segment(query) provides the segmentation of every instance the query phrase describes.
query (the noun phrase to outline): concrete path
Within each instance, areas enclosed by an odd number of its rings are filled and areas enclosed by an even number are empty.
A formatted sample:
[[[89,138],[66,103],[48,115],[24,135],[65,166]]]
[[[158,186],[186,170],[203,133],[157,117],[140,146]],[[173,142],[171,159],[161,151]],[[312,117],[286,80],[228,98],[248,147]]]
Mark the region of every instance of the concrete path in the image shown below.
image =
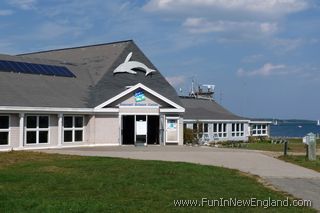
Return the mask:
[[[266,181],[282,191],[289,193],[298,198],[312,200],[314,208],[320,210],[320,173],[315,171],[282,161],[272,157],[261,151],[256,151],[229,149],[214,148],[206,147],[186,147],[170,146],[162,147],[158,146],[140,147],[127,146],[123,147],[90,147],[72,148],[41,150],[48,153],[53,153],[70,154],[88,156],[100,156],[117,157],[135,159],[172,161],[196,163],[206,165],[211,165],[234,169],[262,177]]]

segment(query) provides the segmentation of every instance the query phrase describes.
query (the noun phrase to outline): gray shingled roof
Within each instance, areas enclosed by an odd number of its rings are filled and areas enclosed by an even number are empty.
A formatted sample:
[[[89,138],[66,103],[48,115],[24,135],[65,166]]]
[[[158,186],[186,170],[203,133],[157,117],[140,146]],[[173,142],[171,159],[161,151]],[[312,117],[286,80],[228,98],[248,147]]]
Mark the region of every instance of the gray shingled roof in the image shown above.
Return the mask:
[[[130,86],[141,83],[150,88],[181,106],[181,102],[175,90],[166,80],[159,71],[146,76],[143,72],[139,72],[135,75],[124,73],[114,75],[113,71],[118,65],[124,61],[129,52],[133,52],[132,60],[140,61],[149,67],[156,70],[156,68],[136,45],[132,40],[120,42],[62,49],[31,53],[14,56],[0,55],[0,60],[9,60],[65,66],[75,74],[77,78],[60,77],[4,72],[0,72],[0,106],[7,106],[47,107],[69,107],[80,108],[95,107],[125,90],[126,86]]]
[[[181,100],[185,108],[184,119],[201,120],[201,119],[206,120],[248,120],[247,118],[241,117],[234,114],[230,112],[220,105],[213,100],[203,99],[199,99],[188,97],[180,97]]]

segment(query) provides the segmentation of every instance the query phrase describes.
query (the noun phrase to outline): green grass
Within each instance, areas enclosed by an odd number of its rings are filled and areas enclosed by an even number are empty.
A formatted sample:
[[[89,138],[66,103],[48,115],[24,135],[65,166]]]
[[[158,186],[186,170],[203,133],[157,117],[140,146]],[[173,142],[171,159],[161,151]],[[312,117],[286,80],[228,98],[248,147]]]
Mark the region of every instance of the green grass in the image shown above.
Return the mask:
[[[318,156],[316,161],[310,161],[304,156],[289,155],[287,156],[280,156],[279,159],[302,166],[307,168],[312,169],[318,172],[320,172],[320,156],[319,158]]]
[[[219,212],[262,212],[266,211],[277,212],[316,212],[310,208],[292,207],[273,208],[265,209],[261,207],[257,208],[195,207],[174,207],[173,199],[200,199],[204,197],[209,199],[228,198],[248,199],[252,197],[259,199],[285,199],[285,195],[265,187],[254,178],[236,171],[222,168],[185,163],[134,160],[111,158],[70,156],[28,152],[10,152],[8,153],[0,153],[0,212],[113,212],[205,212],[212,210]]]
[[[263,142],[257,142],[255,143],[247,143],[249,144],[245,147],[246,149],[255,150],[272,151],[279,152],[283,152],[284,148],[284,144],[274,144]],[[288,147],[288,152],[305,152],[305,148],[304,144],[300,143],[295,143],[289,142]]]
[[[242,148],[252,150],[272,151],[275,152],[283,152],[284,148],[284,144],[273,144],[269,141],[256,141],[258,142],[242,143],[240,148]],[[302,142],[302,139],[299,139],[293,138],[291,139],[287,139],[289,143],[288,146],[288,152],[299,153],[305,153],[305,146]],[[235,147],[229,146],[223,146],[229,148],[233,148]],[[320,144],[320,140],[318,138],[317,143],[318,144]]]

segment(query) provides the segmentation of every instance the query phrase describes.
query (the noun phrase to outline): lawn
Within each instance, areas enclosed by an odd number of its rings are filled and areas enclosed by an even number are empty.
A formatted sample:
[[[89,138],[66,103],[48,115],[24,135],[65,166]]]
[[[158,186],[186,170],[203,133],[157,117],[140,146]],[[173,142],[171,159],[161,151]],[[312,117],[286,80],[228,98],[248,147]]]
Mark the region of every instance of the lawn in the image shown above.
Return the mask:
[[[310,208],[293,207],[271,208],[265,209],[261,207],[257,208],[195,207],[174,207],[173,199],[197,199],[206,198],[210,199],[229,198],[248,199],[252,197],[259,199],[286,199],[285,195],[265,187],[254,178],[236,171],[222,168],[185,163],[135,160],[98,157],[86,157],[26,152],[11,152],[7,153],[0,153],[0,212],[107,212],[206,212],[211,209],[220,212],[262,212],[266,211],[277,212],[316,212]]]
[[[240,144],[242,145],[241,148],[253,150],[271,151],[278,152],[283,152],[284,148],[284,144],[274,144],[269,142],[271,141],[259,141],[261,142],[256,142]],[[295,139],[288,139],[288,152],[299,153],[305,153],[305,144],[302,143],[302,139],[297,139],[293,138]],[[318,144],[320,144],[320,140],[318,138],[317,143]]]
[[[292,163],[308,168],[312,169],[316,171],[320,172],[320,157],[318,156],[316,161],[311,161],[307,160],[306,156],[296,155],[289,155],[287,156],[280,156],[279,159]]]

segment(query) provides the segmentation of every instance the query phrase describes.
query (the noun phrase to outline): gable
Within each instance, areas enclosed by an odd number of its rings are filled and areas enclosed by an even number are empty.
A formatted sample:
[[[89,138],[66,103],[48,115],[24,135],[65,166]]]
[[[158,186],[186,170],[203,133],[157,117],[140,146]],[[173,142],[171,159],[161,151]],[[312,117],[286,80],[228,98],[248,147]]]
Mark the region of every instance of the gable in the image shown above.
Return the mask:
[[[184,112],[184,108],[153,90],[140,83],[127,89],[116,96],[110,99],[95,107],[96,111],[97,110],[105,108],[109,108],[118,107],[122,105],[123,107],[126,103],[127,106],[158,106],[164,108],[173,108],[179,111],[180,112]],[[142,96],[141,98],[141,94],[142,92]]]
[[[129,106],[157,106],[160,108],[174,108],[173,106],[169,104],[155,96],[148,92],[142,89],[139,88],[122,97],[105,107],[110,107]]]

